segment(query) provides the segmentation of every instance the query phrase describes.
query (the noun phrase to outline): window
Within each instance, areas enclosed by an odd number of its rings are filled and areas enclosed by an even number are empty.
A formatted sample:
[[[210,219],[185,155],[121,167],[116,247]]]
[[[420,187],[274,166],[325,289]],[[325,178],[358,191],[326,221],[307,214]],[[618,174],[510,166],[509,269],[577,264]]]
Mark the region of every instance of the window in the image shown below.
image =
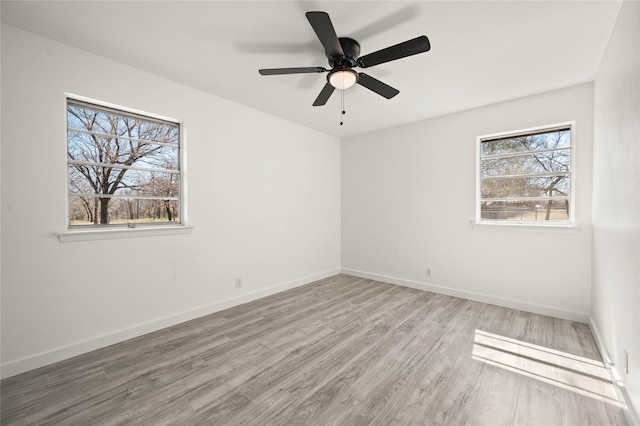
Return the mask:
[[[573,123],[549,127],[478,138],[479,165],[477,222],[546,223],[563,223],[568,224],[573,222],[572,177],[572,145]]]
[[[181,224],[181,212],[180,127],[178,123],[123,111],[68,98],[67,104],[68,214],[70,228],[106,227],[134,227],[139,224]]]

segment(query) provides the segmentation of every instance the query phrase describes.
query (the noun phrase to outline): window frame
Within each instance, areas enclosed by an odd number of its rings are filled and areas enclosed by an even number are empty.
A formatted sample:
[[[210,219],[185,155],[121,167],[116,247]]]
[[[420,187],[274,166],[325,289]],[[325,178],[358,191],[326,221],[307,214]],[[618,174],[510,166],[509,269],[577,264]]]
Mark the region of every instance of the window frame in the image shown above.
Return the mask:
[[[572,228],[576,227],[575,216],[576,207],[575,200],[576,162],[576,125],[575,121],[567,121],[558,123],[478,136],[476,139],[476,206],[475,225],[482,225],[527,227]],[[569,170],[568,175],[570,179],[569,189],[570,193],[568,198],[569,204],[569,215],[568,220],[562,221],[506,220],[488,220],[481,217],[482,194],[481,192],[482,170],[481,164],[482,160],[481,154],[482,150],[482,143],[486,141],[514,137],[557,131],[567,129],[570,133],[570,144],[568,148],[570,152]],[[519,198],[513,198],[514,202]]]
[[[94,240],[162,235],[172,235],[190,233],[193,227],[188,224],[187,206],[186,135],[184,123],[177,119],[81,96],[65,93],[64,97],[65,167],[65,191],[66,195],[65,212],[65,230],[57,234],[60,242]],[[97,109],[142,119],[151,122],[158,122],[176,125],[178,129],[178,173],[179,185],[178,204],[179,210],[178,221],[158,223],[137,223],[133,225],[127,223],[119,224],[71,225],[70,214],[71,195],[70,190],[70,165],[68,155],[69,144],[67,111],[69,104],[78,104]]]

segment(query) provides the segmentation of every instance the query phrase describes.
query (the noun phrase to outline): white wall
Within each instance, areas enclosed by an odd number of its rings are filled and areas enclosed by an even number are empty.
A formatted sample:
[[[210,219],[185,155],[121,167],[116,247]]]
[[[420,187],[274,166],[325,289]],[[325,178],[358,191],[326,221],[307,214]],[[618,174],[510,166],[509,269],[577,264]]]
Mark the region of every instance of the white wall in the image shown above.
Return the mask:
[[[586,322],[590,311],[591,201],[592,129],[592,84],[578,86],[467,111],[343,140],[342,145],[342,267],[345,272],[517,308]],[[576,219],[580,227],[574,230],[540,230],[470,225],[475,217],[476,183],[476,137],[489,134],[569,121],[576,121],[576,160]],[[432,277],[426,275],[426,267],[432,268]]]
[[[594,85],[594,152],[593,181],[593,273],[592,306],[593,324],[605,345],[615,369],[623,382],[636,413],[640,418],[640,2],[628,1],[623,4],[615,27],[600,65]],[[629,355],[629,375],[623,372],[623,355],[625,348]]]
[[[273,292],[340,272],[340,140],[211,95],[2,24],[2,30],[2,306],[2,375],[10,375]],[[65,91],[79,95],[182,120],[187,130],[188,194],[189,223],[196,226],[191,234],[101,241],[60,243],[54,233],[66,230],[66,168]],[[234,289],[234,277],[243,277],[243,290]]]

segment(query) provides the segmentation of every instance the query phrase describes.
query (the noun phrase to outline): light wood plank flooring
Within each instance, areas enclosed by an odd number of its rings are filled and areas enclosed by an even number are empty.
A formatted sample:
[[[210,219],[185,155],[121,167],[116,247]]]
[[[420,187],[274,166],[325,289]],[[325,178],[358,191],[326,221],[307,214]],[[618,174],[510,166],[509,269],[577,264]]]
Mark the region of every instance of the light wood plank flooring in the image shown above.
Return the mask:
[[[488,425],[626,425],[587,325],[343,275],[332,277],[3,380],[1,384],[1,424],[6,425],[243,425],[369,425],[475,424]]]

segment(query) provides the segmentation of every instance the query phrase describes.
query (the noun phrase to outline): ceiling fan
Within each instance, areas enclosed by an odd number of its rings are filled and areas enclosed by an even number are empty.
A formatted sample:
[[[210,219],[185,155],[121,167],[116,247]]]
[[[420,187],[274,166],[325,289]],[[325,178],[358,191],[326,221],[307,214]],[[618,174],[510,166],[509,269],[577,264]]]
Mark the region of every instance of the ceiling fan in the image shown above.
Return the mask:
[[[322,67],[311,67],[260,69],[259,73],[266,76],[273,75],[311,73],[321,73],[328,72],[327,82],[314,102],[313,106],[324,106],[336,88],[342,90],[351,87],[356,83],[388,99],[398,94],[398,90],[364,73],[353,71],[355,67],[366,68],[421,53],[430,51],[430,44],[428,38],[424,35],[377,51],[360,57],[360,44],[352,38],[342,37],[338,38],[329,16],[326,12],[312,11],[305,14],[307,18],[324,48],[331,69],[326,69]]]

